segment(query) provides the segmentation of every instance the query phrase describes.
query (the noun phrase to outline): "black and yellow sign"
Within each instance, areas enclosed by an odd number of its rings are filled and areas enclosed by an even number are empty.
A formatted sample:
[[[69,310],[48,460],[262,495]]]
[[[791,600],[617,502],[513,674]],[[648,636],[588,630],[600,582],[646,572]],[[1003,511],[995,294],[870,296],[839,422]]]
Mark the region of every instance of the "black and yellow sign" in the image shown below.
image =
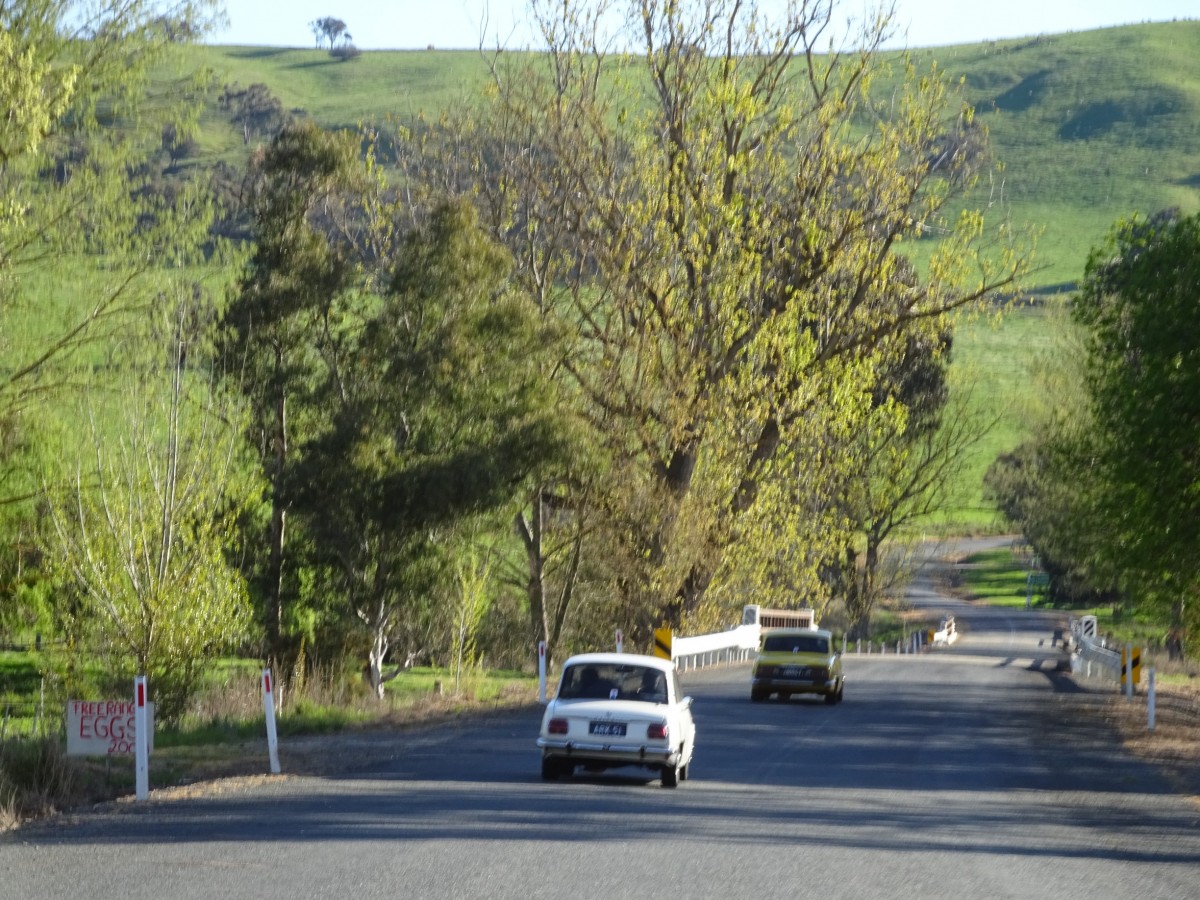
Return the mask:
[[[654,631],[654,644],[653,655],[657,657],[669,660],[672,659],[672,629],[668,628],[656,628]]]
[[[1127,649],[1121,648],[1121,670],[1120,683],[1122,687],[1127,685],[1126,677],[1131,677],[1132,681],[1128,683],[1135,687],[1140,683],[1141,658],[1141,647],[1133,647],[1129,653],[1131,660],[1127,656]]]

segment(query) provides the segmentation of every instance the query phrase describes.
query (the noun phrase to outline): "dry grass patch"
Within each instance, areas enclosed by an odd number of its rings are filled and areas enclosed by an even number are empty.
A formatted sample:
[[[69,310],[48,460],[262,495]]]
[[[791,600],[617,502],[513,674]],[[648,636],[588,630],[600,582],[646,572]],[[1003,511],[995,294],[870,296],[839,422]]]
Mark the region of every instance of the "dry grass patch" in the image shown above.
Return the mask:
[[[1114,695],[1101,708],[1101,713],[1115,728],[1127,750],[1136,757],[1159,768],[1179,791],[1200,804],[1200,685],[1189,684],[1159,684],[1156,689],[1155,730],[1148,729],[1148,701],[1145,690],[1132,698]]]

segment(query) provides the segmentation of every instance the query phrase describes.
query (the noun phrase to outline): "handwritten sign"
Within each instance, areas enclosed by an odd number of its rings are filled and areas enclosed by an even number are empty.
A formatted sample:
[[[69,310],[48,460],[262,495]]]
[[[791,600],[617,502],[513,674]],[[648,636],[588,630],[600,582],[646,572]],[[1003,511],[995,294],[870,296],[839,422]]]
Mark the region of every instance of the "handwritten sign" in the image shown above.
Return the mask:
[[[67,755],[105,755],[134,754],[136,749],[135,701],[119,701],[115,700],[91,701],[70,700],[67,704]],[[153,751],[153,703],[147,703],[147,720],[149,725],[148,742],[149,749]]]

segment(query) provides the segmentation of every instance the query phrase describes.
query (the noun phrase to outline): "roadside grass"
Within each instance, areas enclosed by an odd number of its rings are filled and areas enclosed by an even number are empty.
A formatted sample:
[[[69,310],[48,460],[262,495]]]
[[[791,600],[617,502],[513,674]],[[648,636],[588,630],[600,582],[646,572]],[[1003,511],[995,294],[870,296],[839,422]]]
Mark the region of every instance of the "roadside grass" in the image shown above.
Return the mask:
[[[376,700],[358,674],[346,677],[320,674],[282,697],[284,705],[275,718],[280,741],[307,736],[336,734],[381,727],[400,729],[421,723],[450,720],[489,710],[537,702],[537,677],[524,672],[476,669],[464,674],[456,686],[453,670],[427,667],[408,670],[388,683],[383,700]],[[255,660],[222,660],[179,725],[155,727],[151,788],[170,787],[226,775],[264,772],[267,751],[260,664]],[[115,799],[134,791],[134,771],[129,757],[67,757],[63,709],[45,710],[35,729],[29,720],[13,722],[14,728],[0,743],[0,831],[26,820],[75,806]],[[36,653],[0,652],[0,682],[8,697],[36,695],[43,662]]]

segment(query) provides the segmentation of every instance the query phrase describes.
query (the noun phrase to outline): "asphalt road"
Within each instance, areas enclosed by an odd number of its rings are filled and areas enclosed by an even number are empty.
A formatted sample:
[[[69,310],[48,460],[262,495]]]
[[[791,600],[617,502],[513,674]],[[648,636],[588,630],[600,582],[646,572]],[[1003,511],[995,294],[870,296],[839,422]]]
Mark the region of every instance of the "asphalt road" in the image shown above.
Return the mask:
[[[391,761],[343,778],[291,778],[195,799],[123,805],[25,829],[0,838],[0,896],[33,900],[56,898],[442,898],[807,897],[1036,898],[1193,898],[1200,875],[1200,807],[1174,793],[1153,771],[1120,753],[1111,734],[1068,713],[1081,698],[1073,682],[1058,672],[1047,619],[1031,615],[980,613],[933,594],[927,601],[946,604],[965,625],[963,641],[947,653],[848,657],[846,703],[832,707],[810,699],[751,704],[745,665],[686,674],[684,684],[694,698],[699,738],[691,779],[671,791],[631,770],[550,783],[540,781],[535,739],[538,708],[492,717],[487,723],[407,737]]]

